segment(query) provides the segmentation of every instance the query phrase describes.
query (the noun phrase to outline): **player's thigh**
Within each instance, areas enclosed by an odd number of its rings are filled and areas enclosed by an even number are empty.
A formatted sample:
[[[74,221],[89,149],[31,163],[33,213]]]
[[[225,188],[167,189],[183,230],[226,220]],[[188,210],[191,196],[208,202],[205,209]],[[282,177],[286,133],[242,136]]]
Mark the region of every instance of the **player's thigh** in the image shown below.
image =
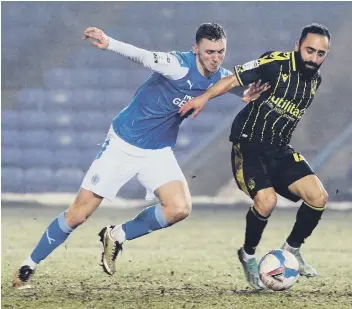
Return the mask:
[[[301,178],[294,182],[289,186],[289,190],[293,193],[298,196],[310,205],[318,207],[324,207],[327,202],[328,195],[323,185],[319,179],[316,175],[308,175]]]
[[[146,199],[151,199],[156,196],[161,200],[162,204],[167,205],[178,202],[181,203],[190,203],[190,194],[187,182],[181,169],[171,149],[169,148],[165,148],[151,153],[149,157],[145,161],[143,166],[139,171],[137,177],[141,184],[146,188],[147,192]]]
[[[142,164],[143,160],[139,157],[132,156],[121,149],[121,147],[117,140],[116,134],[110,131],[104,143],[100,152],[92,163],[83,180],[81,187],[93,193],[109,200],[113,200],[120,189],[123,185],[136,175],[138,170]]]
[[[257,194],[261,190],[272,187],[271,179],[267,173],[266,167],[260,157],[251,151],[246,151],[246,149],[241,149],[241,145],[239,144],[233,144],[231,155],[231,161],[233,174],[239,189],[253,199]]]
[[[309,179],[315,178],[314,172],[308,163],[300,153],[296,152],[291,148],[284,153],[280,157],[272,159],[273,164],[271,165],[274,167],[269,168],[269,173],[271,177],[274,187],[277,193],[286,198],[294,202],[299,201],[302,197],[302,191],[298,191],[297,188],[302,186],[292,185],[295,183],[299,182],[308,176],[308,180]]]

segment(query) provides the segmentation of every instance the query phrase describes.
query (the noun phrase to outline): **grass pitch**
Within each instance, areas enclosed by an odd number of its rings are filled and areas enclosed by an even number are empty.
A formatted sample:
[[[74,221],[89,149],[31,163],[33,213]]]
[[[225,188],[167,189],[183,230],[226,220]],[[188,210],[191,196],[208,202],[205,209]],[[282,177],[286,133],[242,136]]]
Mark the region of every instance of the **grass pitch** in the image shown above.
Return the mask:
[[[126,210],[100,209],[82,226],[72,234],[64,246],[60,247],[39,266],[32,282],[34,289],[18,291],[11,288],[11,280],[15,270],[30,253],[47,226],[63,209],[53,208],[6,206],[2,207],[2,308],[68,308],[118,308],[139,309],[198,308],[202,309],[219,308],[339,308],[352,308],[352,270],[351,261],[352,253],[351,230],[352,212],[335,212],[327,210],[315,232],[304,247],[304,256],[322,275],[318,278],[311,279],[301,278],[290,291],[278,292],[267,291],[258,293],[251,291],[246,282],[236,252],[243,242],[246,209],[223,209],[209,208],[195,209],[188,219],[166,230],[162,230],[125,244],[123,254],[118,259],[118,273],[111,277],[105,274],[100,267],[101,246],[97,234],[103,226],[122,222],[134,216],[139,210]],[[271,218],[258,249],[258,258],[271,249],[280,247],[293,226],[296,210],[277,210]]]

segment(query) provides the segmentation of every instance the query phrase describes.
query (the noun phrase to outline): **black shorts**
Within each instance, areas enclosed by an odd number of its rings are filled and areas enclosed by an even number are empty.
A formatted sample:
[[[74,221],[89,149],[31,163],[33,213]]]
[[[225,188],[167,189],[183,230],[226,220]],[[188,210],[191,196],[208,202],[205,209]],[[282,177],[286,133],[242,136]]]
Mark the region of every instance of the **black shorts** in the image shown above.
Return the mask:
[[[264,146],[256,145],[247,142],[241,141],[233,144],[231,156],[232,166],[233,173],[238,187],[245,193],[253,199],[258,191],[265,188],[273,187],[278,194],[294,202],[298,202],[301,198],[289,191],[288,187],[296,181],[308,175],[316,174],[312,169],[301,154],[295,152],[293,148],[288,145],[282,148],[269,149],[265,149]]]

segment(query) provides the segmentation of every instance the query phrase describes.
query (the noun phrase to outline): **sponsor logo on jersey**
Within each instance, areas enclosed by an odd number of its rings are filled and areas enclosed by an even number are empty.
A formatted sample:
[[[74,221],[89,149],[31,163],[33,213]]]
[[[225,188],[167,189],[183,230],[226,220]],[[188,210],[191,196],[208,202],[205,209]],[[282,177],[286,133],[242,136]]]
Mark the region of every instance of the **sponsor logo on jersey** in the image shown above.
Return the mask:
[[[183,107],[185,103],[189,100],[193,98],[192,96],[186,95],[182,98],[176,98],[171,102],[175,105],[180,106],[178,107]]]
[[[306,110],[305,108],[301,109],[293,101],[287,100],[284,99],[279,97],[275,97],[275,95],[272,95],[270,99],[271,100],[266,103],[273,109],[280,114],[285,115],[291,120],[295,119],[299,119],[302,117]]]

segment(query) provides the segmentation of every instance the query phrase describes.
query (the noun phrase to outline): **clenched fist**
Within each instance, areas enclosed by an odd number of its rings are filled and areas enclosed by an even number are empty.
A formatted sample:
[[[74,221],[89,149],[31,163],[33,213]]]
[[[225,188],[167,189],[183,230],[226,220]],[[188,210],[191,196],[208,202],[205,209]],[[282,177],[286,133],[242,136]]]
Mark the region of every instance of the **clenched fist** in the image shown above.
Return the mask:
[[[84,30],[84,37],[83,35],[82,39],[89,39],[90,43],[95,46],[101,49],[107,49],[107,48],[109,45],[109,39],[102,30],[99,29],[95,27],[89,27]]]

